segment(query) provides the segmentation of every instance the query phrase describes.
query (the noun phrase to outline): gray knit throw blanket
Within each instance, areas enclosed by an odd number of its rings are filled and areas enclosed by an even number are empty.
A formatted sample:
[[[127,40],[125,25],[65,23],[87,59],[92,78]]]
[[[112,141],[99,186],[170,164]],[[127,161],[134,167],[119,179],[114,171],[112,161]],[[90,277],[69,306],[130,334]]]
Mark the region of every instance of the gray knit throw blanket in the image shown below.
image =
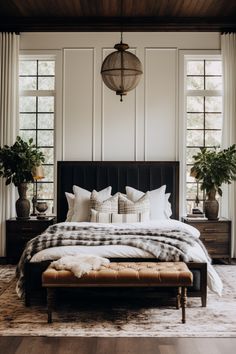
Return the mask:
[[[188,254],[188,248],[200,241],[189,234],[185,232],[177,230],[144,229],[114,228],[95,227],[91,226],[70,225],[62,223],[50,226],[45,232],[28,242],[20,260],[16,270],[17,284],[16,288],[17,294],[21,297],[24,293],[25,282],[24,271],[24,267],[25,263],[30,261],[34,254],[48,248],[60,246],[71,246],[75,245],[88,246],[111,245],[124,245],[136,247],[149,252],[156,258],[161,261],[182,261],[187,262],[190,260]]]

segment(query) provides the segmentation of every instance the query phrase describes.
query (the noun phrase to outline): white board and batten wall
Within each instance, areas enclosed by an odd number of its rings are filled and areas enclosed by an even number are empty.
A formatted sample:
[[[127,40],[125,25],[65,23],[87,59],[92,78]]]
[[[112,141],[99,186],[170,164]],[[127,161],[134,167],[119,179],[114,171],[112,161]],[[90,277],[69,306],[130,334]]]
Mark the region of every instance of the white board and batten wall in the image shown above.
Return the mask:
[[[106,33],[22,33],[20,44],[21,54],[57,54],[57,69],[56,142],[57,158],[67,160],[179,160],[179,129],[182,119],[179,115],[179,53],[183,50],[218,50],[220,46],[220,33],[179,33],[175,32],[163,33],[124,33],[124,42],[128,43],[132,50],[142,62],[144,74],[137,88],[124,97],[124,101],[120,102],[119,97],[102,83],[100,72],[102,61],[112,50],[115,43],[119,42],[120,36],[119,32]]]
[[[184,213],[185,188],[184,139],[184,127],[183,60],[184,54],[199,54],[203,53],[214,54],[220,49],[220,32],[158,32],[154,33],[132,32],[123,34],[124,42],[129,44],[130,50],[138,56],[142,63],[144,73],[139,84],[136,89],[127,94],[121,103],[119,97],[102,83],[100,72],[103,59],[112,51],[115,44],[121,40],[119,32],[105,33],[86,32],[78,33],[26,33],[21,34],[20,48],[22,54],[49,54],[56,56],[56,160],[127,161],[148,161],[155,160],[162,161],[179,160],[181,165],[180,174],[180,216]]]

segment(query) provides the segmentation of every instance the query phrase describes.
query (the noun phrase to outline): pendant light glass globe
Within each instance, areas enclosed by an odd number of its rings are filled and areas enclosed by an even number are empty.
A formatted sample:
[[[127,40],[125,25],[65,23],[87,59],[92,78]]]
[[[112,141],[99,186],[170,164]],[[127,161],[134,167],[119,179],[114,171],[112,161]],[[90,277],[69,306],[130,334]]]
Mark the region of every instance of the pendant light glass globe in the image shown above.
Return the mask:
[[[142,65],[139,59],[133,54],[127,51],[126,50],[130,47],[124,43],[120,42],[113,47],[117,50],[107,56],[103,62],[101,69],[101,73],[103,81],[107,87],[116,92],[117,95],[120,95],[120,101],[122,101],[122,96],[126,94],[137,86],[140,80],[142,73]]]

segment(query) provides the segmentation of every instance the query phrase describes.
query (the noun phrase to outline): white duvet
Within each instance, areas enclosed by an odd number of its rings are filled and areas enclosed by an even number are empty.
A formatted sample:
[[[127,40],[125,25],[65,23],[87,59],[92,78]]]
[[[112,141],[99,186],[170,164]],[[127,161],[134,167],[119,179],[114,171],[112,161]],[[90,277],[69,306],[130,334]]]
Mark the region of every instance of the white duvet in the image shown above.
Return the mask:
[[[31,262],[40,262],[46,260],[56,260],[64,256],[68,256],[80,254],[92,254],[100,257],[111,258],[154,258],[154,256],[148,252],[138,248],[130,246],[114,245],[106,245],[102,246],[64,246],[49,248],[41,251],[37,253],[32,257]],[[188,232],[194,237],[199,238],[200,234],[197,229],[189,225],[176,220],[169,219],[165,220],[160,220],[141,223],[107,224],[90,223],[84,222],[79,224],[83,226],[87,226],[113,228],[148,228],[170,229],[170,228]],[[222,287],[222,282],[212,265],[210,264],[204,251],[200,245],[197,242],[194,247],[189,247],[189,256],[192,262],[207,262],[207,281],[210,289],[220,295],[221,295],[223,286]],[[70,225],[77,224],[79,223],[64,223],[65,225],[69,224]]]

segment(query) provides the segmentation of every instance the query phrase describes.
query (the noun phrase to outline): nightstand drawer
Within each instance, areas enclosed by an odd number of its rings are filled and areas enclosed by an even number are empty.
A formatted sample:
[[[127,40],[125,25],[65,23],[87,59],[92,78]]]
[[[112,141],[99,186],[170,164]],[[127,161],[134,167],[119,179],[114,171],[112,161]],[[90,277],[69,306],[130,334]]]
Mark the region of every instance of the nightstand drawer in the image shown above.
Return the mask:
[[[200,240],[202,240],[204,242],[213,242],[218,244],[219,243],[227,243],[229,240],[229,235],[225,233],[216,233],[218,234],[210,233],[208,234],[206,233],[202,234],[201,233]]]
[[[203,233],[205,234],[201,234],[200,239],[203,243],[207,249],[209,254],[212,258],[221,258],[228,257],[230,254],[230,243],[229,234],[227,233]]]
[[[47,228],[55,222],[55,217],[49,217],[46,219],[41,220],[34,218],[23,220],[19,220],[14,218],[6,221],[6,246],[7,256],[8,262],[13,263],[17,263],[24,249],[27,242],[44,232]]]
[[[210,233],[228,233],[230,230],[230,224],[226,222],[209,222],[205,223],[192,223],[190,224],[199,230],[201,234]]]
[[[23,242],[27,242],[38,235],[37,233],[29,233],[25,234],[27,233],[22,234],[16,233],[11,233],[8,237],[9,241],[13,243],[15,242],[19,242],[19,240]]]
[[[15,232],[24,233],[34,233],[39,234],[39,233],[44,231],[50,224],[48,221],[38,221],[40,222],[30,221],[25,222],[19,221],[21,222],[7,222],[7,229],[10,233],[11,232],[17,233]]]

